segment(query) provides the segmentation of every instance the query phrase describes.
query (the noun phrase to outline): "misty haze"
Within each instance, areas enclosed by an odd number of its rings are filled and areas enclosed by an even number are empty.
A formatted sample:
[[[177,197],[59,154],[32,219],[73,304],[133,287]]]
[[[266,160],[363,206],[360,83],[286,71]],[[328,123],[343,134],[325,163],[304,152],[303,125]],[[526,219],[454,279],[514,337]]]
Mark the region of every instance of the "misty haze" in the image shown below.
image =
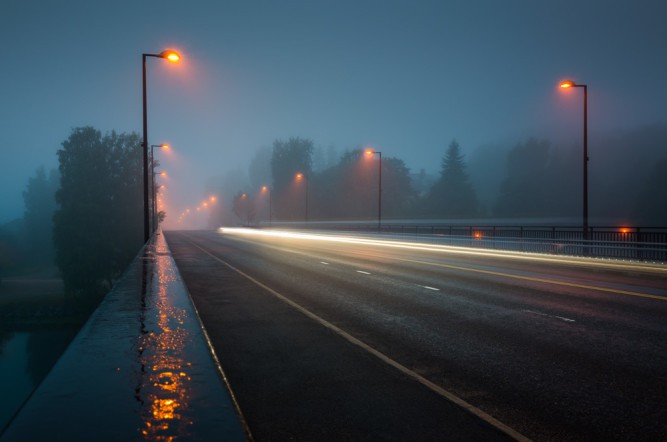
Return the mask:
[[[417,1],[227,1],[59,2],[6,0],[0,3],[0,38],[4,43],[0,91],[0,392],[0,440],[663,440],[667,439],[666,378],[667,338],[667,5],[657,0],[566,1],[557,3]]]

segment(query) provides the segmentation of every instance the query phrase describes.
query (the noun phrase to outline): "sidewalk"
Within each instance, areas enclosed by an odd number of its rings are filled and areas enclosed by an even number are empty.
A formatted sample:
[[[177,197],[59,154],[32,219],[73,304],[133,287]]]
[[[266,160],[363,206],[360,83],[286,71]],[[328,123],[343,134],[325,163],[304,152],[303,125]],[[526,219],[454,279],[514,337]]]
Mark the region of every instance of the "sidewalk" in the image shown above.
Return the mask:
[[[2,441],[53,440],[178,440],[246,440],[244,426],[210,351],[197,314],[162,235],[156,235],[129,267],[121,279],[92,315],[66,351],[2,436]]]

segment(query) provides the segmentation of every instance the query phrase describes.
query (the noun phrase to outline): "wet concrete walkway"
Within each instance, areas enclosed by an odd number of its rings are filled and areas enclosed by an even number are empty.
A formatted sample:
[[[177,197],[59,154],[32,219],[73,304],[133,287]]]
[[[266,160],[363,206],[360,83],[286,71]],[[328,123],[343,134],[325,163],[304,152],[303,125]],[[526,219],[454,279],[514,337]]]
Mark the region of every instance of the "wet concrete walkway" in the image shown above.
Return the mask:
[[[135,260],[85,325],[47,377],[30,398],[2,436],[1,441],[64,440],[246,440],[245,428],[207,343],[200,321],[162,235],[157,235]]]

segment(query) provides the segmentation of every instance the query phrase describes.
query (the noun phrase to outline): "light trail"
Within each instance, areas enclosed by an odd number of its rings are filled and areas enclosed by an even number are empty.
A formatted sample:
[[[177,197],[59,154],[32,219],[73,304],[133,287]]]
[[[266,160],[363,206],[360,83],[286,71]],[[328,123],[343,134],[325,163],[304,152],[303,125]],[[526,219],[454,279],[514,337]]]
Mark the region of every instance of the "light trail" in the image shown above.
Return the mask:
[[[463,247],[440,245],[434,245],[400,241],[386,240],[380,240],[331,234],[319,234],[303,233],[275,230],[265,230],[242,228],[219,228],[220,233],[231,235],[242,235],[272,238],[282,238],[364,245],[410,250],[484,257],[509,259],[539,262],[564,264],[588,267],[616,270],[643,271],[661,274],[667,274],[667,266],[660,264],[653,264],[634,262],[620,262],[580,257],[560,257],[535,253],[492,250],[480,250]]]
[[[415,243],[400,242],[333,235],[309,234],[281,231],[265,231],[253,229],[235,228],[220,228],[221,233],[235,235],[243,235],[322,241],[375,246],[442,253],[523,260],[584,266],[588,265],[613,270],[639,270],[659,272],[667,272],[667,266],[648,266],[641,264],[590,261],[590,258],[554,258],[547,256],[517,252],[485,251],[472,250],[464,248],[440,245],[426,245]],[[667,301],[667,296],[631,291],[596,285],[530,276],[443,263],[382,255],[375,258],[387,259],[417,264],[522,280],[575,288]]]

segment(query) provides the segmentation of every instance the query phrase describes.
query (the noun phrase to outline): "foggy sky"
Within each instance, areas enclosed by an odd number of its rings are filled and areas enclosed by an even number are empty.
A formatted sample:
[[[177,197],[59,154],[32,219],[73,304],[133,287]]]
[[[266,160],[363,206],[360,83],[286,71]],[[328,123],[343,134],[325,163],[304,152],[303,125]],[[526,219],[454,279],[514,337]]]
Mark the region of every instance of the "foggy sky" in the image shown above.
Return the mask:
[[[60,1],[0,0],[0,41],[3,45],[0,67],[0,224],[23,214],[22,190],[38,166],[57,167],[56,152],[74,127],[91,125],[103,131],[141,132],[141,54],[172,48],[182,51],[183,61],[177,66],[155,58],[148,60],[149,144],[168,142],[174,146],[174,157],[161,160],[169,175],[170,206],[184,208],[204,196],[205,180],[237,167],[246,168],[256,149],[293,136],[311,138],[317,147],[333,145],[341,151],[370,144],[388,156],[401,157],[411,169],[436,172],[446,147],[454,137],[468,155],[480,145],[503,142],[513,144],[531,135],[572,144],[580,142],[582,106],[580,90],[564,94],[556,86],[565,77],[589,85],[589,150],[596,152],[595,133],[653,123],[667,123],[667,4],[663,1],[497,1],[455,2],[443,1],[156,1]]]

